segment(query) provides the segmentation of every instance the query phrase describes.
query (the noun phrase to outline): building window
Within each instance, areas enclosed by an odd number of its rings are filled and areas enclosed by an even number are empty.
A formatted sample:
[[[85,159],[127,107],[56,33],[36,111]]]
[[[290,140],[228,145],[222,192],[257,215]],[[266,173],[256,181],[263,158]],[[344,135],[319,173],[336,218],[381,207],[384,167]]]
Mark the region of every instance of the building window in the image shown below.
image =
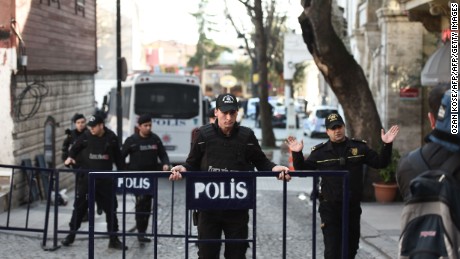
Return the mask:
[[[84,18],[85,16],[85,0],[75,0],[75,14],[77,14],[81,13]]]
[[[59,10],[61,6],[60,5],[60,0],[47,0],[48,5],[51,6],[53,4],[57,5],[57,6]],[[40,4],[44,3],[43,2],[43,0],[40,0]]]

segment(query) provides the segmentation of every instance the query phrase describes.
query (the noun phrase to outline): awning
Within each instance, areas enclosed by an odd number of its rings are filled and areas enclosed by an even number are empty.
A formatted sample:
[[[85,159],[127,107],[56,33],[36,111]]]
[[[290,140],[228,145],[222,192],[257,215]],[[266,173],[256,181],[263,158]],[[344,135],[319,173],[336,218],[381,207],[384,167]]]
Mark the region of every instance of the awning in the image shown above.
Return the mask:
[[[451,74],[450,67],[450,59],[451,45],[449,40],[444,45],[433,53],[428,60],[425,65],[421,73],[421,82],[422,86],[434,86],[444,84],[450,84],[450,78]]]

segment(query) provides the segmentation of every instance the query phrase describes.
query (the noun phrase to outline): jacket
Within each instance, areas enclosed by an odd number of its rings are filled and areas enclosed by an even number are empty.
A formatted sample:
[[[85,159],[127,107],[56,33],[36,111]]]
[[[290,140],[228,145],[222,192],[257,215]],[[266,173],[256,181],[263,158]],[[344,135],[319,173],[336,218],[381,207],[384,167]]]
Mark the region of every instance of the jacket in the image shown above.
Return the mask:
[[[428,138],[425,140],[429,142],[421,147],[422,158],[426,163],[432,170],[440,168],[444,162],[452,156],[456,154],[459,158],[459,161],[456,173],[454,173],[454,176],[460,184],[460,154],[451,152],[438,143],[430,142]],[[419,172],[415,170],[412,166],[408,158],[408,155],[405,155],[399,162],[396,174],[396,178],[400,191],[403,196],[404,200],[408,200],[410,193],[410,182],[417,176],[424,172]]]
[[[271,171],[275,164],[268,159],[263,152],[254,133],[251,129],[236,124],[232,130],[230,136],[225,135],[218,126],[218,120],[215,123],[202,126],[197,133],[197,135],[192,144],[191,150],[184,166],[189,171],[240,171],[242,170],[253,171],[255,166],[260,171]],[[237,136],[243,131],[248,132],[247,137],[243,142],[241,137]],[[213,135],[205,134],[206,131],[212,131]]]
[[[164,147],[162,142],[158,135],[151,133],[148,137],[144,138],[137,133],[136,133],[126,139],[123,145],[122,150],[122,157],[125,158],[129,155],[130,157],[130,162],[128,166],[127,164],[127,169],[132,170],[160,170],[158,162],[159,158],[162,164],[169,164],[169,158]]]
[[[392,150],[392,143],[383,145],[382,149],[380,154],[368,147],[365,141],[346,138],[344,145],[343,153],[339,154],[331,141],[325,142],[313,147],[310,156],[304,161],[303,152],[292,152],[293,158],[293,165],[296,170],[326,170],[330,171],[345,170],[349,171],[350,202],[360,202],[362,198],[363,184],[363,166],[366,165],[377,169],[386,167],[390,162]],[[320,188],[320,199],[331,201],[342,201],[343,190],[342,185],[342,178],[333,176],[321,177]]]
[[[113,164],[116,164],[118,170],[123,170],[125,166],[124,160],[121,155],[120,146],[116,134],[108,128],[104,127],[105,134],[100,137],[92,135],[88,129],[85,133],[80,136],[72,147],[69,152],[69,156],[73,158],[77,158],[77,162],[81,167],[82,169],[86,169],[106,171],[112,170]]]

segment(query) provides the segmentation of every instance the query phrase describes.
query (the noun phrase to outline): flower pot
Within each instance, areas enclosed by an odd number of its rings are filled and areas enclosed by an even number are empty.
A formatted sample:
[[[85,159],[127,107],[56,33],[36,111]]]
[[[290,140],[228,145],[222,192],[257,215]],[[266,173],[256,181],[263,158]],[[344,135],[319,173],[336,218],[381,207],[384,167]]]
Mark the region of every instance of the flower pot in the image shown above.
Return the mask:
[[[375,193],[375,197],[377,201],[383,203],[393,202],[396,196],[398,187],[396,183],[373,183]]]

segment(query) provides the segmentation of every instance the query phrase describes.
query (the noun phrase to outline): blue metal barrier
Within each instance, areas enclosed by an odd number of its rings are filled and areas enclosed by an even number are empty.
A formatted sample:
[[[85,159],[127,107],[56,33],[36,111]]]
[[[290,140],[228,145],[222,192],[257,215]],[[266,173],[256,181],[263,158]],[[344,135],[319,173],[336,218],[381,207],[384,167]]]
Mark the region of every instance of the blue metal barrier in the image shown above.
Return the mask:
[[[0,165],[0,169],[1,168],[11,169],[11,173],[10,186],[8,195],[7,212],[7,216],[5,225],[0,225],[0,229],[4,230],[13,231],[35,232],[42,233],[44,238],[43,240],[42,247],[46,246],[46,241],[48,225],[48,220],[51,197],[51,188],[48,189],[46,196],[49,197],[46,201],[46,215],[44,219],[44,224],[43,228],[29,227],[29,218],[32,202],[39,202],[34,200],[38,198],[38,188],[41,187],[37,185],[36,179],[33,179],[34,175],[38,176],[43,173],[46,174],[48,179],[42,178],[43,181],[48,180],[48,183],[42,182],[48,186],[52,186],[53,178],[55,171],[51,169],[28,166]],[[26,179],[26,182],[29,183],[35,182],[34,186],[28,184],[28,194],[26,202],[26,215],[25,219],[24,226],[14,226],[10,225],[10,220],[13,196],[14,186],[14,180],[17,173],[23,173]],[[33,195],[36,198],[32,198]]]
[[[208,179],[235,178],[239,177],[246,178],[252,178],[253,183],[254,204],[246,204],[247,208],[253,209],[253,235],[252,239],[214,240],[190,240],[189,230],[189,211],[196,209],[201,209],[200,204],[195,204],[186,197],[186,231],[184,235],[170,234],[159,234],[157,222],[158,208],[157,196],[158,182],[158,178],[166,178],[170,176],[170,172],[89,172],[89,194],[88,198],[89,210],[89,229],[88,233],[89,239],[88,247],[89,251],[89,258],[94,258],[94,234],[101,234],[94,231],[94,222],[95,182],[97,178],[102,178],[123,179],[123,183],[128,179],[132,178],[147,177],[153,182],[154,189],[152,194],[154,201],[154,206],[152,212],[154,247],[154,255],[157,259],[157,251],[158,237],[181,237],[185,238],[186,246],[186,258],[188,258],[188,243],[211,242],[253,242],[253,257],[256,258],[256,208],[255,204],[256,182],[256,177],[277,177],[279,172],[223,172],[216,174],[211,174],[208,172],[186,172],[182,173],[185,181],[195,178]],[[349,200],[349,177],[347,171],[296,171],[289,174],[293,177],[313,177],[313,186],[317,186],[318,177],[325,176],[343,177],[343,195],[342,222],[348,222]],[[283,258],[286,258],[286,251],[287,247],[286,238],[286,196],[289,183],[283,180]],[[122,222],[122,234],[117,234],[122,236],[122,242],[125,246],[125,237],[133,234],[126,233],[126,215],[130,213],[126,211],[126,194],[134,191],[124,188],[121,191],[123,198],[123,206],[121,214],[123,214]],[[316,237],[316,197],[313,200],[313,224],[312,229],[313,237]],[[348,224],[342,224],[342,244],[348,244]],[[342,258],[347,258],[348,252],[348,245],[342,245]],[[312,239],[313,258],[316,258],[316,238]],[[123,259],[127,255],[123,251]]]
[[[5,165],[0,165],[0,168],[6,168],[11,169],[10,193],[8,199],[8,207],[6,225],[0,225],[0,229],[11,231],[37,232],[43,234],[43,240],[41,245],[44,250],[55,250],[59,248],[58,233],[70,233],[70,230],[59,230],[58,226],[59,204],[58,205],[60,173],[89,173],[85,170],[61,169],[53,169]],[[89,177],[89,195],[88,199],[89,209],[89,231],[76,231],[77,234],[88,234],[89,240],[88,246],[89,258],[94,258],[94,234],[116,234],[122,236],[122,243],[126,244],[126,236],[136,236],[138,233],[127,233],[126,222],[126,216],[135,213],[126,210],[126,194],[136,192],[125,188],[119,190],[123,196],[121,213],[113,209],[114,213],[123,214],[121,223],[122,229],[121,233],[96,232],[94,228],[94,217],[95,213],[94,204],[95,199],[94,186],[96,178],[104,177],[115,179],[120,178],[124,180],[127,178],[140,177],[148,178],[153,188],[148,191],[153,196],[152,223],[152,234],[154,246],[154,255],[157,259],[158,249],[158,238],[184,238],[187,245],[185,255],[188,259],[188,243],[208,242],[250,242],[254,243],[252,252],[254,259],[256,255],[256,233],[257,227],[255,199],[254,195],[254,204],[248,207],[253,210],[253,224],[252,239],[242,240],[189,240],[196,237],[191,235],[191,226],[188,212],[198,207],[190,206],[187,200],[185,213],[186,221],[185,233],[176,235],[173,231],[173,222],[171,218],[171,233],[158,233],[158,178],[169,178],[170,172],[90,172]],[[24,226],[10,226],[10,213],[13,196],[13,185],[15,176],[19,172],[27,171],[35,173],[36,177],[41,177],[41,174],[46,174],[48,178],[40,178],[48,181],[46,193],[46,210],[43,227],[29,227],[30,199],[26,207],[26,217]],[[313,177],[313,187],[317,187],[318,177],[325,176],[343,177],[343,197],[342,222],[348,222],[349,198],[349,181],[348,172],[344,171],[297,171],[289,173],[293,177]],[[203,177],[211,179],[243,177],[250,178],[254,182],[252,194],[255,194],[257,189],[256,182],[257,177],[276,177],[278,172],[239,172],[212,174],[208,172],[184,172],[184,181]],[[282,239],[283,258],[286,258],[287,245],[286,238],[286,212],[288,183],[283,181],[283,204],[283,228]],[[313,199],[312,214],[313,218],[312,227],[312,236],[316,237],[316,196]],[[348,244],[348,224],[342,224],[342,244]],[[52,246],[47,248],[48,230],[52,223]],[[313,258],[316,258],[316,238],[313,237],[312,242]],[[342,258],[346,258],[348,254],[348,246],[342,245]],[[55,202],[52,208],[51,199],[51,190],[55,190],[54,197]],[[171,197],[171,205],[174,207],[174,192]],[[51,207],[54,218],[50,218]],[[173,190],[174,191],[174,182],[172,182]],[[125,250],[122,257],[125,258]],[[50,225],[49,219],[53,220]]]

